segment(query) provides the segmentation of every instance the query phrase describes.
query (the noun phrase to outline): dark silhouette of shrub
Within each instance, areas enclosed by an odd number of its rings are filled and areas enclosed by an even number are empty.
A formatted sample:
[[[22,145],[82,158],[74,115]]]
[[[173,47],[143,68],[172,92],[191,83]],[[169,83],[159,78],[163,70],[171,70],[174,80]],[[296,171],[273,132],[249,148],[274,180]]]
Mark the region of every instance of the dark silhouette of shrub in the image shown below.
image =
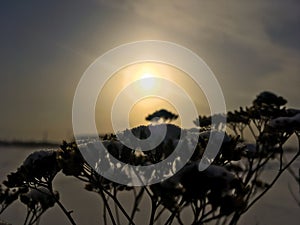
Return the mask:
[[[178,115],[174,114],[171,112],[164,109],[159,109],[161,110],[156,111],[153,113],[149,115],[145,118],[146,120],[147,121],[156,122],[160,120],[161,118],[164,122],[168,121],[170,122],[177,119],[178,117]]]
[[[98,194],[102,200],[104,206],[103,223],[107,224],[108,216],[113,224],[121,224],[119,213],[122,213],[128,224],[136,224],[135,217],[139,210],[139,205],[144,196],[149,196],[151,206],[149,224],[154,224],[163,214],[168,216],[164,224],[171,224],[175,221],[180,224],[186,224],[181,217],[182,209],[189,209],[193,219],[192,225],[210,223],[233,225],[237,224],[241,216],[249,210],[266,192],[270,190],[285,170],[290,170],[290,165],[296,160],[300,153],[299,148],[293,157],[288,160],[284,157],[286,153],[283,145],[295,133],[300,144],[300,111],[295,109],[286,109],[285,105],[287,101],[281,97],[269,92],[263,92],[256,97],[251,106],[227,113],[227,129],[219,153],[209,167],[203,171],[199,171],[199,163],[202,158],[211,133],[216,134],[223,132],[224,124],[211,124],[211,116],[200,116],[194,122],[200,129],[185,130],[168,123],[166,136],[159,146],[152,150],[142,153],[138,148],[130,149],[119,142],[115,135],[104,135],[103,142],[109,153],[97,159],[98,169],[102,171],[110,170],[111,156],[128,164],[145,166],[166,159],[173,151],[180,139],[187,144],[192,140],[188,140],[186,134],[190,132],[198,132],[199,136],[195,150],[189,162],[173,176],[168,179],[156,184],[140,187],[131,187],[110,181],[98,174],[82,157],[76,143],[69,143],[63,142],[59,150],[35,152],[28,156],[16,172],[9,174],[0,189],[1,212],[19,198],[27,207],[27,216],[24,224],[34,224],[47,209],[57,204],[64,212],[71,224],[76,224],[71,214],[60,201],[58,192],[53,190],[52,183],[57,173],[61,172],[67,176],[72,176],[85,183],[85,189]],[[120,192],[133,192],[135,197],[131,213],[126,211],[117,195]],[[278,161],[277,173],[271,181],[267,182],[261,177],[265,166],[274,161]],[[175,119],[179,116],[160,109],[146,118],[149,122],[156,118],[161,118],[165,121]],[[141,126],[130,130],[123,131],[123,136],[132,131],[135,136],[141,139],[145,139],[150,135],[148,126]],[[248,143],[244,135],[246,128],[250,131],[253,141]],[[156,170],[151,176],[164,176],[165,171]],[[115,205],[115,213],[111,208],[110,199]],[[129,182],[131,177],[125,177]],[[156,126],[164,126],[163,123]],[[176,162],[172,165],[176,167]]]

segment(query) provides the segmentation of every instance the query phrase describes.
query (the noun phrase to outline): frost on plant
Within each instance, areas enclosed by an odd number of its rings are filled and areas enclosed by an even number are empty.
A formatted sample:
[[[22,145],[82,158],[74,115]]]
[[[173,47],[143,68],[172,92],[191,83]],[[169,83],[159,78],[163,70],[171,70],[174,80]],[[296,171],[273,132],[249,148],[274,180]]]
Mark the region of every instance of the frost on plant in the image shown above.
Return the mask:
[[[191,216],[193,225],[206,223],[234,225],[252,207],[270,190],[285,170],[295,175],[295,181],[300,180],[291,169],[290,165],[299,157],[299,147],[292,158],[287,159],[284,145],[293,134],[300,140],[300,109],[286,109],[287,100],[270,92],[262,92],[255,99],[250,106],[240,108],[224,115],[202,116],[193,119],[196,127],[189,130],[167,123],[178,118],[178,116],[165,110],[156,111],[145,119],[154,122],[161,122],[146,126],[137,127],[130,130],[120,131],[119,135],[124,138],[128,132],[132,132],[137,138],[145,139],[149,136],[150,126],[158,126],[166,125],[168,131],[162,142],[155,148],[148,151],[141,151],[140,146],[127,147],[120,142],[115,134],[106,134],[101,140],[108,152],[100,157],[92,149],[88,154],[95,158],[95,164],[98,171],[112,171],[123,170],[120,166],[113,165],[111,161],[113,157],[124,163],[139,166],[145,166],[157,163],[167,158],[181,141],[187,146],[196,142],[195,151],[187,164],[175,174],[174,172],[181,162],[179,158],[173,162],[168,171],[156,169],[145,175],[154,177],[169,174],[175,175],[168,179],[158,183],[141,187],[135,187],[119,184],[111,181],[102,176],[87,163],[82,156],[75,142],[71,143],[63,142],[59,149],[37,151],[28,156],[16,172],[9,174],[0,189],[1,214],[13,201],[20,200],[27,208],[27,216],[24,224],[33,224],[38,222],[42,214],[51,207],[60,207],[71,224],[76,224],[71,211],[65,208],[53,186],[53,180],[59,172],[67,176],[73,176],[85,184],[85,190],[97,193],[103,206],[102,219],[98,224],[108,224],[109,220],[113,224],[137,224],[136,218],[142,199],[148,199],[149,207],[149,220],[146,224],[155,224],[161,218],[166,218],[165,224],[188,224],[181,217],[183,209],[188,210]],[[225,124],[212,124],[210,120],[214,117],[227,117],[227,129],[219,153],[213,161],[208,160],[211,165],[204,171],[199,171],[199,163],[202,158],[210,136],[216,140],[220,137]],[[262,178],[265,166],[273,162],[278,162],[277,172],[272,179],[267,181]],[[122,202],[117,194],[121,192],[134,195],[132,202]],[[184,135],[188,132],[196,132],[200,136],[195,140],[190,140]],[[88,146],[93,144],[93,139],[85,138],[79,143]],[[132,204],[131,211],[126,211],[123,204]],[[131,177],[128,173],[124,178],[130,181]],[[245,135],[246,131],[251,134],[251,138]]]

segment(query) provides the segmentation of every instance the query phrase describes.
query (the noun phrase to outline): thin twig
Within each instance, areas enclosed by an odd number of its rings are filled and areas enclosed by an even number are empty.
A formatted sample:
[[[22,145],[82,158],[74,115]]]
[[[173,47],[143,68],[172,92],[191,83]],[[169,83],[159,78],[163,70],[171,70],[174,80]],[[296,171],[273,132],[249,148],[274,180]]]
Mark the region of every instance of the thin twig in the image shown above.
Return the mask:
[[[154,224],[154,220],[157,207],[156,200],[157,199],[151,199],[151,213],[150,218],[149,225],[153,225]]]
[[[116,218],[118,225],[120,225],[120,220],[119,216],[118,207],[115,201],[114,200],[114,204],[115,210]],[[115,185],[113,189],[113,194],[114,198],[118,199],[117,198],[117,191]]]
[[[113,225],[117,225],[114,219],[114,217],[111,210],[107,200],[103,192],[103,189],[100,189],[99,192],[103,200],[105,207],[106,207],[109,214],[111,220],[113,224]]]
[[[123,207],[120,203],[119,200],[108,191],[104,189],[103,190],[107,195],[113,199],[121,211],[131,224],[135,224],[131,219]]]
[[[297,159],[300,154],[299,151],[290,161],[287,165],[280,170],[279,171],[278,173],[273,180],[266,189],[253,200],[243,211],[244,212],[245,212],[255,204],[269,189],[274,185],[281,175],[286,169],[287,168]]]
[[[132,210],[131,217],[130,217],[133,222],[135,214],[137,212],[139,204],[141,201],[145,189],[143,188],[142,187],[137,195],[135,195],[134,205]],[[129,222],[129,225],[131,225],[131,222]],[[136,190],[134,189],[133,189],[134,191]]]

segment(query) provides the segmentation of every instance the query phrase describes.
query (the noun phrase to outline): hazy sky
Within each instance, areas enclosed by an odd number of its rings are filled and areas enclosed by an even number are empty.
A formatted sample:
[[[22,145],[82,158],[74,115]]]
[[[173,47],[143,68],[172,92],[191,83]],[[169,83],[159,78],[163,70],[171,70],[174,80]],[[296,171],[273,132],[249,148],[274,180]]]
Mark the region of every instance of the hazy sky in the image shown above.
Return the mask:
[[[260,91],[267,90],[273,91],[287,98],[291,107],[299,107],[300,61],[300,0],[255,0],[251,1],[233,0],[222,1],[180,0],[165,1],[119,0],[102,1],[98,0],[71,0],[25,1],[3,0],[0,6],[0,101],[1,107],[0,116],[0,138],[41,139],[46,133],[49,139],[62,139],[71,135],[72,127],[71,120],[73,95],[78,82],[87,67],[98,57],[113,47],[129,42],[148,39],[156,39],[174,42],[189,48],[203,58],[215,74],[223,90],[228,109],[233,109],[241,105],[249,105],[253,99]]]

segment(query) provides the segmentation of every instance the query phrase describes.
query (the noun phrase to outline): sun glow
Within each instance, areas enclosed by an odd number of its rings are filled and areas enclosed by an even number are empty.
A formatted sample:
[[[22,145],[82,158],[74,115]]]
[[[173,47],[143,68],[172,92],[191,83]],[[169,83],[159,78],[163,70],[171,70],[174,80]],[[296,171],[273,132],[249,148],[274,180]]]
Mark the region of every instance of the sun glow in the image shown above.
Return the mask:
[[[148,63],[139,63],[127,66],[114,74],[107,82],[99,95],[96,108],[96,120],[98,132],[101,133],[112,132],[111,117],[111,110],[115,101],[119,95],[121,96],[125,94],[127,100],[120,103],[125,109],[132,99],[136,99],[136,95],[141,94],[145,97],[136,103],[130,113],[130,127],[138,126],[142,124],[147,124],[145,117],[149,114],[155,111],[163,108],[173,112],[176,112],[167,101],[161,98],[159,93],[163,93],[170,96],[170,99],[178,94],[164,86],[163,79],[174,83],[186,91],[189,96],[193,99],[198,109],[201,114],[209,114],[210,110],[209,105],[204,95],[197,85],[182,71],[172,66],[160,63],[146,62]],[[124,110],[125,111],[120,111],[119,119],[122,120],[128,118],[128,112]],[[128,89],[128,94],[121,91],[126,88]],[[193,118],[191,118],[191,128],[193,125]],[[187,103],[183,102],[180,104],[184,105]],[[127,129],[126,125],[123,129]],[[177,122],[181,120],[176,120]]]
[[[153,74],[149,73],[143,73],[140,78],[139,83],[140,81],[140,85],[143,90],[150,90],[154,88],[155,86],[155,76]]]

